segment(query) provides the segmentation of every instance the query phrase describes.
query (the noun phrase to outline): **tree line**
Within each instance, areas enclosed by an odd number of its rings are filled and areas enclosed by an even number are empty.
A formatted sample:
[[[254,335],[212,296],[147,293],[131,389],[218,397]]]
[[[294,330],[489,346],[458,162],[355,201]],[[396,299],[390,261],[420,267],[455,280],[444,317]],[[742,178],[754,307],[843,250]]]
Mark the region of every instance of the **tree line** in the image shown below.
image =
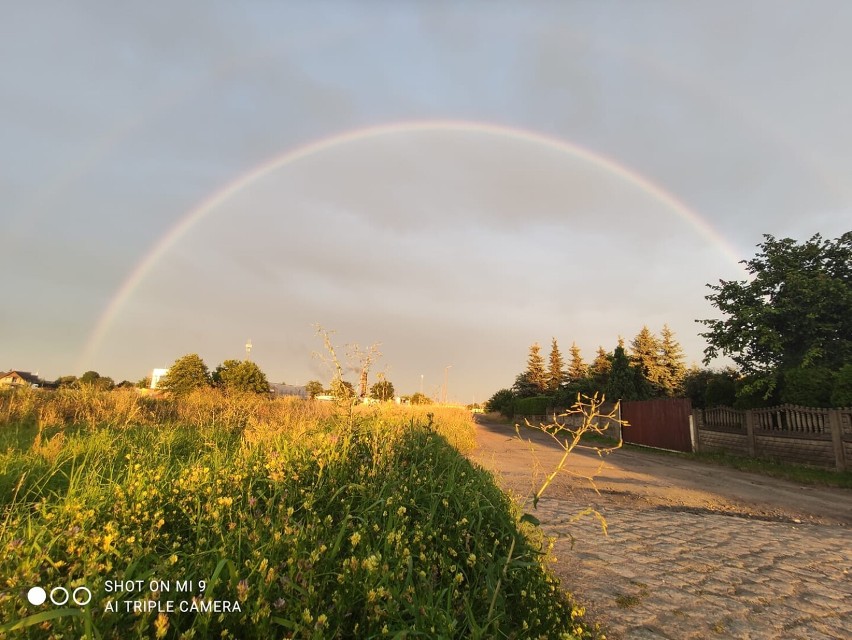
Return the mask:
[[[727,406],[753,408],[786,403],[822,407],[852,407],[852,231],[834,240],[824,239],[818,234],[803,242],[765,235],[754,258],[741,261],[750,277],[706,285],[712,292],[705,297],[722,317],[696,320],[708,329],[699,335],[707,341],[702,368],[695,365],[685,370],[682,351],[667,324],[658,338],[644,326],[626,350],[622,339],[610,353],[600,347],[591,365],[586,365],[576,344],[572,344],[567,368],[556,341],[552,340],[549,360],[545,362],[538,344],[531,345],[526,369],[516,377],[514,386],[498,391],[485,406],[488,411],[508,411],[517,401],[532,397],[547,398],[554,407],[572,403],[577,393],[605,392],[608,398],[628,400],[670,396],[689,397],[694,407]],[[729,357],[735,365],[721,369],[707,368],[719,356]]]
[[[574,341],[570,348],[567,364],[556,339],[552,337],[549,357],[545,360],[538,342],[530,346],[526,369],[517,376],[512,387],[500,390],[486,404],[486,410],[508,413],[514,409],[516,401],[531,398],[546,399],[550,406],[571,406],[579,394],[605,393],[608,397],[630,400],[677,396],[681,391],[686,374],[683,351],[668,325],[664,325],[658,337],[644,325],[626,350],[622,337],[612,351],[607,351],[600,345],[591,364],[584,360],[580,349]]]

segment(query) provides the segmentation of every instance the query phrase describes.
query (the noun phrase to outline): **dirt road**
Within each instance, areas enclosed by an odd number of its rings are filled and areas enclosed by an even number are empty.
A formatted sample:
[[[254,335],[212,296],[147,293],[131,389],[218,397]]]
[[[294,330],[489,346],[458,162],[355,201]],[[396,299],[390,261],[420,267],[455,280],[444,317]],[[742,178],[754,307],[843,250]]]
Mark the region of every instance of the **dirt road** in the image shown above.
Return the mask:
[[[619,450],[603,460],[587,452],[574,457],[569,469],[580,475],[588,475],[600,468],[594,493],[587,481],[563,473],[548,489],[535,512],[545,530],[556,537],[555,553],[560,560],[553,568],[580,601],[610,630],[609,638],[852,638],[852,491],[811,487],[707,464],[639,451]],[[518,439],[512,426],[480,421],[477,434],[478,448],[473,457],[482,465],[495,471],[504,487],[524,497],[542,484],[545,473],[554,469],[563,451],[545,434],[523,431],[527,443]],[[603,536],[598,522],[590,519],[571,522],[572,516],[590,505],[606,518],[609,536]]]

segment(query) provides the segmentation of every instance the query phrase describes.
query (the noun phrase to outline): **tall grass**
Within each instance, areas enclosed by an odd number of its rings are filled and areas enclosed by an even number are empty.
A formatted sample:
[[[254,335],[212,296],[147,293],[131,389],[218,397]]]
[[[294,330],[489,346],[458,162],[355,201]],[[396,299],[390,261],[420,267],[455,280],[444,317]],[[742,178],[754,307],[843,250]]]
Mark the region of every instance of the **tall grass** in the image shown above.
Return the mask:
[[[29,638],[271,638],[393,637],[404,638],[546,638],[595,636],[543,566],[541,540],[519,520],[517,510],[485,471],[472,465],[459,451],[473,446],[473,424],[462,410],[363,407],[345,416],[320,403],[207,393],[179,400],[155,400],[102,392],[76,397],[72,393],[8,395],[2,398],[3,432],[0,477],[0,637]],[[89,606],[60,608],[28,604],[25,593],[33,585],[90,588],[95,596]],[[148,590],[108,593],[107,580],[169,581],[173,591],[159,593]],[[178,606],[193,599],[227,601],[241,610],[228,613],[181,613]],[[175,611],[126,612],[123,601],[175,602]],[[191,593],[175,593],[177,580],[192,581]]]

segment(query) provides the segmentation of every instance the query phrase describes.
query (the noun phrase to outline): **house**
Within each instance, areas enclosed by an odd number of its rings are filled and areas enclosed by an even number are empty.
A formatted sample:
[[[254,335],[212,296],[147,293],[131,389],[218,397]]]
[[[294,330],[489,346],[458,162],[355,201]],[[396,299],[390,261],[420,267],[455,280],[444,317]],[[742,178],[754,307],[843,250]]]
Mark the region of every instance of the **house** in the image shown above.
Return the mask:
[[[23,386],[38,387],[42,384],[37,374],[33,374],[29,372],[19,371],[12,370],[6,373],[0,374],[0,388],[23,387]]]

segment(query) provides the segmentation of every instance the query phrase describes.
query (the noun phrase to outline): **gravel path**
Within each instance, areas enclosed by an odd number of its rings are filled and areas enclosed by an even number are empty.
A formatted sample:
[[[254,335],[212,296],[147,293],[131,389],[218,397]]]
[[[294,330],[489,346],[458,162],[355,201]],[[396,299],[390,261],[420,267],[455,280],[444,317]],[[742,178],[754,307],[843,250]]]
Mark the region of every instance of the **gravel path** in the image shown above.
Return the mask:
[[[684,639],[703,638],[757,638],[852,639],[852,491],[808,487],[711,465],[646,452],[619,451],[606,458],[596,483],[601,494],[595,494],[584,480],[563,475],[547,490],[535,513],[547,533],[556,537],[554,571],[607,629],[609,639],[658,638]],[[480,422],[475,460],[495,471],[506,489],[524,497],[541,484],[544,472],[554,469],[562,451],[544,436],[531,431],[530,442],[521,441],[510,426]],[[598,457],[586,454],[572,460],[572,470],[585,476],[601,466]],[[600,523],[591,517],[571,522],[573,515],[589,505],[598,510],[608,524],[608,536],[602,535]]]

